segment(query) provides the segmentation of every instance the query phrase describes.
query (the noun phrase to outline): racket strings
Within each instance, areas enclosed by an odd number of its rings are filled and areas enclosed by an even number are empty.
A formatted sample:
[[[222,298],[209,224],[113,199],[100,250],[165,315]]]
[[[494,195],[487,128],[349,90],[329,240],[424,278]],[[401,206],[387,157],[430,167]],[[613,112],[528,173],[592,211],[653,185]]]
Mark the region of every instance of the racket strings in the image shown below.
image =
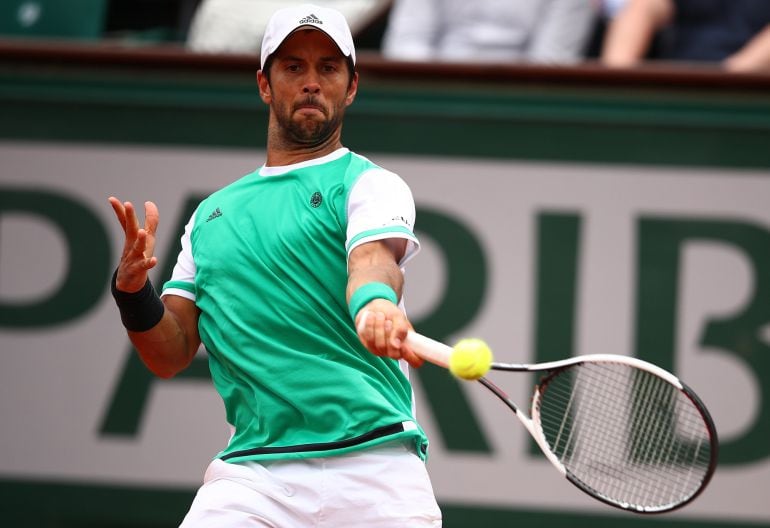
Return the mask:
[[[571,476],[593,492],[613,502],[645,509],[651,509],[681,502],[698,491],[710,472],[711,455],[710,432],[699,410],[688,396],[668,382],[649,372],[620,363],[581,363],[548,378],[541,387],[537,410],[546,442]]]

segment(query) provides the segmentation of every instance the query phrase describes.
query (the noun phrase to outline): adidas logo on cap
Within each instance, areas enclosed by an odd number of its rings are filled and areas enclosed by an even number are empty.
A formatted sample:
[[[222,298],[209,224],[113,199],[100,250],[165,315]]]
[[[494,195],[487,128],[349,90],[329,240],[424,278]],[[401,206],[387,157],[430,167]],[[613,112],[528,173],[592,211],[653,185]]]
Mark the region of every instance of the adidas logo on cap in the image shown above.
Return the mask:
[[[302,25],[303,24],[317,24],[322,25],[323,23],[317,16],[313,14],[310,14],[299,20],[298,24]]]
[[[298,6],[286,7],[275,12],[269,20],[264,32],[260,56],[260,63],[263,67],[267,64],[267,60],[281,45],[284,40],[297,29],[303,26],[314,27],[325,33],[332,39],[344,56],[349,57],[355,65],[355,48],[349,26],[343,14],[335,9],[322,7],[312,4],[303,4]]]

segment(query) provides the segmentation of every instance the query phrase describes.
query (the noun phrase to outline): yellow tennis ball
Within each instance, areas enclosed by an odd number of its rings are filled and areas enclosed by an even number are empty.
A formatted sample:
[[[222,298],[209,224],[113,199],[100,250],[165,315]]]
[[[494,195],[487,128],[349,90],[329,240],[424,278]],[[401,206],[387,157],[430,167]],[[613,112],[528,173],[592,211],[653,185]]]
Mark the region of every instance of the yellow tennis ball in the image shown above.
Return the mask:
[[[454,347],[449,362],[449,369],[452,374],[460,378],[467,380],[475,380],[480,378],[486,374],[490,369],[493,358],[491,350],[487,344],[483,340],[475,338],[467,338],[459,341]]]

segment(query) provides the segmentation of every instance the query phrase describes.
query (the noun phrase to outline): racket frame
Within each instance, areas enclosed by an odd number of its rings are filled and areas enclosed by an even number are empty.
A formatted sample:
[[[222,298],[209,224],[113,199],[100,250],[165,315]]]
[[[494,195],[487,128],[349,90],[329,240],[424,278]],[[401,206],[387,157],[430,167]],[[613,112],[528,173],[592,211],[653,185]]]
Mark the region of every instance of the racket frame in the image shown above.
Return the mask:
[[[705,405],[695,392],[677,377],[663,368],[635,357],[609,354],[588,354],[555,361],[533,364],[492,362],[490,370],[514,372],[547,372],[549,377],[560,371],[585,363],[609,362],[624,364],[650,373],[666,381],[690,399],[701,415],[708,431],[710,442],[710,457],[708,469],[697,490],[683,500],[655,507],[641,507],[617,501],[603,495],[573,476],[550,448],[545,438],[540,421],[540,382],[535,385],[530,408],[530,416],[526,415],[506,393],[485,376],[477,380],[510,408],[529,433],[548,460],[566,479],[581,490],[604,503],[624,510],[642,514],[651,514],[668,512],[685,506],[703,492],[715,472],[718,456],[718,438],[715,425]],[[412,331],[408,335],[406,343],[422,359],[448,369],[453,348],[447,345]]]

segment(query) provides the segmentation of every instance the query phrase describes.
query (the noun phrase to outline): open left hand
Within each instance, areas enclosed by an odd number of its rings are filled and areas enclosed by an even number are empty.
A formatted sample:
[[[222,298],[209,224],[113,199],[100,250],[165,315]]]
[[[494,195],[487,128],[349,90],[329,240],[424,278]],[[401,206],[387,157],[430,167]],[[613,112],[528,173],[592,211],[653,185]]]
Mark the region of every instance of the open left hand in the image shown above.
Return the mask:
[[[159,215],[157,207],[152,201],[145,202],[145,219],[144,228],[140,226],[133,204],[129,202],[122,202],[114,197],[110,197],[109,201],[125,234],[125,241],[118,268],[116,286],[120,291],[133,292],[140,290],[144,285],[147,279],[147,272],[157,264],[157,259],[154,255],[155,235],[159,220]]]

